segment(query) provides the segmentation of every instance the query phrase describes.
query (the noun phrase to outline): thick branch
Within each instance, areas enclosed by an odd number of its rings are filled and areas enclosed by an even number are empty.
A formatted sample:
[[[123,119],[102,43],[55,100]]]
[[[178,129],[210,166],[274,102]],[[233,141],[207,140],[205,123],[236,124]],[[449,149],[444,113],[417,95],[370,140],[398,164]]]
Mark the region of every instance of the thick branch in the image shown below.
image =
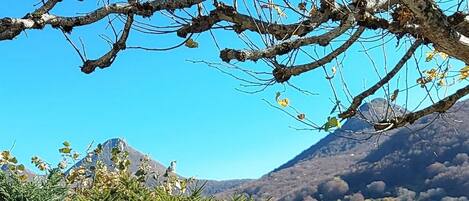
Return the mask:
[[[422,28],[422,33],[424,37],[429,39],[434,45],[436,49],[469,64],[469,36],[459,32],[450,24],[448,18],[433,0],[403,0],[402,1],[414,14],[419,21]]]
[[[329,20],[329,15],[318,12],[318,16],[314,16],[310,19],[298,23],[283,25],[285,24],[274,24],[257,19],[250,16],[238,13],[233,7],[219,3],[216,9],[210,12],[209,16],[200,16],[197,18],[193,19],[192,23],[181,28],[177,31],[178,36],[185,38],[189,33],[200,33],[209,30],[217,23],[224,21],[229,22],[234,24],[234,32],[240,33],[247,30],[263,34],[271,34],[278,40],[290,38],[293,35],[303,36],[310,32],[319,25]]]
[[[312,63],[302,65],[292,66],[290,69],[292,75],[295,76],[300,75],[300,74],[311,70],[315,68],[319,67],[328,63],[338,56],[344,52],[353,44],[358,40],[361,35],[365,30],[365,27],[359,27],[357,31],[344,43],[338,48],[326,56]]]
[[[142,4],[138,3],[118,3],[107,5],[83,16],[73,17],[66,17],[58,16],[46,13],[47,9],[52,8],[54,1],[50,1],[45,4],[43,9],[38,9],[37,12],[20,19],[14,18],[6,18],[0,19],[0,40],[12,39],[21,33],[21,31],[28,29],[41,29],[46,25],[51,25],[54,27],[60,27],[67,31],[71,31],[73,27],[91,24],[98,21],[111,14],[124,14],[133,13],[142,16],[151,16],[154,12],[162,10],[171,10],[190,7],[205,0],[180,0],[176,1],[170,0],[152,0]]]
[[[110,66],[113,62],[117,56],[118,53],[126,48],[126,42],[128,38],[131,28],[133,21],[133,14],[129,14],[123,30],[119,40],[114,43],[112,49],[104,55],[98,59],[94,60],[89,60],[85,61],[81,69],[81,71],[87,74],[92,73],[97,67],[101,68],[105,68]]]
[[[399,117],[391,122],[395,125],[391,128],[396,128],[404,126],[408,123],[411,124],[422,117],[429,115],[433,113],[443,113],[447,111],[460,99],[469,94],[469,85],[467,85],[467,86],[458,90],[453,94],[424,109],[404,115],[403,117]]]
[[[389,82],[400,70],[404,65],[410,58],[414,53],[418,47],[422,44],[422,40],[416,40],[401,59],[391,71],[374,85],[368,89],[364,91],[355,97],[354,98],[351,104],[347,110],[340,114],[339,113],[339,117],[343,119],[348,118],[349,118],[355,115],[358,108],[363,102],[363,100],[373,94],[385,84]]]
[[[339,26],[329,32],[323,34],[318,36],[307,37],[295,39],[283,42],[279,44],[274,45],[266,49],[262,50],[245,50],[225,49],[220,52],[220,57],[223,61],[228,62],[231,60],[235,59],[239,61],[244,61],[249,60],[256,61],[262,58],[273,58],[273,57],[286,54],[293,50],[297,49],[300,47],[309,45],[314,44],[318,44],[322,46],[326,46],[334,39],[341,35],[354,25],[354,18],[349,18],[351,19],[347,20]]]
[[[52,9],[54,8],[57,3],[63,1],[61,0],[49,0],[43,4],[40,8],[36,9],[33,13],[33,15],[40,15],[44,14],[48,12]]]
[[[313,70],[330,62],[339,55],[346,51],[361,35],[365,31],[365,27],[360,26],[356,32],[343,44],[338,48],[324,57],[314,62],[307,64],[300,65],[288,67],[283,66],[285,65],[278,66],[273,70],[273,74],[276,82],[281,83],[288,81],[292,76],[297,76],[308,71]]]
[[[455,30],[462,34],[466,36],[469,36],[469,14],[464,14],[461,12],[457,12],[452,15],[448,17],[449,23],[453,26]]]

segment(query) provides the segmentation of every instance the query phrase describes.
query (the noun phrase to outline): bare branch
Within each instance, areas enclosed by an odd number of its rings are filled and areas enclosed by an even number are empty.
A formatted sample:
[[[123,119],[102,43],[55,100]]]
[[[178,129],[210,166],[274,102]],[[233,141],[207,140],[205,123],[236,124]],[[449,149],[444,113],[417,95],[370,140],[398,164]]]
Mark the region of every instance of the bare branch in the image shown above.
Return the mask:
[[[297,76],[301,74],[315,69],[330,62],[339,55],[347,50],[361,35],[365,31],[365,27],[359,27],[357,31],[343,44],[332,52],[320,59],[314,62],[307,64],[292,66],[290,67],[280,66],[275,69],[273,73],[275,78],[276,78],[277,82],[281,83],[289,80],[293,76]]]
[[[221,3],[219,3],[216,9],[210,12],[209,16],[200,16],[197,18],[193,19],[192,23],[178,30],[178,36],[185,38],[190,33],[199,33],[204,32],[212,28],[217,23],[223,21],[229,22],[234,24],[234,31],[237,33],[241,33],[246,30],[248,30],[262,34],[271,34],[277,39],[287,39],[294,35],[303,36],[310,32],[320,24],[326,22],[329,18],[329,16],[319,14],[310,19],[305,20],[301,22],[287,25],[271,23],[255,19],[250,16],[238,13],[235,8]]]
[[[235,59],[239,61],[244,61],[249,60],[256,61],[262,58],[272,58],[276,56],[283,55],[302,46],[314,44],[318,44],[322,46],[328,45],[331,41],[344,33],[353,26],[354,19],[352,18],[347,20],[342,24],[329,32],[326,33],[319,36],[306,37],[295,39],[278,44],[272,46],[266,49],[262,50],[245,50],[241,51],[232,49],[225,49],[220,52],[220,57],[223,61],[228,62],[231,60]]]
[[[152,16],[154,12],[162,10],[171,10],[190,7],[205,0],[180,0],[176,1],[166,0],[152,0],[154,1],[149,1],[142,4],[138,3],[118,3],[107,5],[83,16],[73,17],[63,17],[45,13],[48,9],[53,7],[55,1],[50,1],[45,4],[43,9],[40,8],[37,12],[20,19],[16,18],[6,18],[0,19],[0,40],[5,40],[12,39],[21,33],[21,31],[28,29],[41,29],[50,24],[53,27],[62,27],[66,32],[70,32],[75,27],[91,24],[98,21],[111,14],[124,14],[133,13],[136,15],[147,17]]]
[[[443,113],[450,109],[458,100],[465,96],[469,94],[469,85],[465,86],[465,87],[458,90],[453,94],[439,101],[432,105],[418,111],[406,114],[405,116],[399,117],[392,120],[390,122],[394,124],[393,128],[396,128],[404,126],[409,123],[410,124],[414,123],[417,120],[422,117],[435,113]]]
[[[372,95],[385,84],[389,82],[392,78],[394,78],[408,60],[409,60],[416,50],[422,44],[422,40],[416,40],[401,59],[391,71],[374,85],[368,89],[364,91],[358,95],[354,97],[352,103],[347,110],[340,114],[339,115],[340,118],[347,118],[351,117],[355,115],[358,108],[362,103],[364,99]]]
[[[114,43],[112,49],[104,55],[101,57],[95,60],[86,60],[83,65],[81,69],[81,71],[87,74],[92,73],[97,67],[101,68],[105,68],[110,66],[113,62],[117,56],[118,53],[126,48],[126,42],[130,32],[134,17],[132,13],[127,16],[127,20],[119,40]]]

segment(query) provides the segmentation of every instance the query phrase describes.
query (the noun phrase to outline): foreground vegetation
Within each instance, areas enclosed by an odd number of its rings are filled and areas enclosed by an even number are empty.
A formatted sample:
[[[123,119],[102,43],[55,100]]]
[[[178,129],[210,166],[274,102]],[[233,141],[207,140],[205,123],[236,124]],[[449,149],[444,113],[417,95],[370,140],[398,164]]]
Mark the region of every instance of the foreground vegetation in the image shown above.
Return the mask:
[[[27,171],[24,165],[18,163],[17,159],[8,151],[1,152],[0,159],[0,167],[4,170],[0,172],[0,200],[11,201],[60,201],[64,200],[71,201],[86,201],[90,200],[103,201],[131,201],[135,200],[174,201],[216,201],[214,197],[203,197],[202,192],[204,184],[197,184],[193,178],[181,178],[176,175],[174,167],[170,166],[163,174],[153,172],[148,164],[149,158],[142,158],[137,171],[133,173],[129,170],[131,161],[127,159],[128,153],[118,147],[112,149],[112,164],[105,164],[99,157],[103,147],[99,145],[93,151],[89,151],[80,165],[73,165],[70,169],[68,166],[76,163],[80,155],[72,150],[69,142],[63,142],[63,148],[59,149],[63,159],[54,167],[37,157],[32,157],[31,161],[39,170],[44,172],[44,176],[35,176]],[[253,199],[243,196],[233,196],[232,201],[248,201]],[[156,185],[149,186],[146,182],[150,180],[156,181]]]

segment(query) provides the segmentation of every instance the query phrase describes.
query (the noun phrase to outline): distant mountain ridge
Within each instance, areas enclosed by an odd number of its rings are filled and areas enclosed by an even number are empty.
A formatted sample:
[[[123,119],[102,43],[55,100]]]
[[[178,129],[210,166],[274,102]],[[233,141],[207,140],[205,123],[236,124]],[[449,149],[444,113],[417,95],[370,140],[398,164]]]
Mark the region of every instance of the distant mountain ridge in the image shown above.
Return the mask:
[[[397,200],[433,200],[450,199],[466,200],[469,195],[469,143],[469,128],[466,124],[469,120],[469,108],[464,104],[469,104],[468,100],[457,103],[449,112],[446,119],[435,119],[435,114],[424,117],[407,128],[403,128],[392,130],[383,135],[375,136],[365,141],[350,140],[339,136],[349,136],[360,137],[360,133],[373,131],[372,124],[387,116],[395,114],[402,114],[405,110],[396,105],[387,104],[386,99],[376,99],[361,106],[359,115],[347,121],[342,128],[327,136],[289,161],[257,180],[252,181],[216,195],[222,198],[234,193],[242,193],[250,195],[257,199],[292,200],[363,200],[362,198],[374,198],[393,197]],[[328,196],[328,189],[337,192],[344,192],[340,195]],[[372,117],[370,123],[359,116]],[[440,168],[431,174],[427,171],[435,167]]]
[[[247,194],[258,200],[269,199],[286,201],[313,200],[339,200],[359,201],[366,199],[380,200],[386,198],[390,200],[449,201],[469,201],[469,125],[469,100],[459,102],[441,119],[436,118],[438,114],[433,114],[422,118],[407,128],[401,128],[389,131],[384,135],[375,135],[364,141],[347,139],[341,136],[361,138],[365,137],[374,130],[372,124],[383,118],[407,112],[402,108],[396,105],[388,104],[385,99],[375,99],[361,106],[359,110],[359,115],[345,122],[341,129],[335,131],[282,165],[258,179],[252,180],[245,179],[222,181],[202,180],[198,181],[206,184],[204,193],[220,198],[226,198],[238,193]],[[117,147],[128,152],[131,163],[130,171],[135,173],[141,160],[145,155],[133,148],[123,140],[117,138],[108,140],[102,144],[103,149],[101,154],[92,158],[92,165],[99,159],[112,168],[111,155],[112,148]],[[152,170],[163,174],[167,168],[156,160],[150,160]],[[157,181],[149,179],[146,185],[153,186]],[[72,167],[77,167],[84,164],[83,159]]]
[[[95,165],[98,159],[103,162],[111,169],[113,168],[113,162],[111,161],[113,148],[119,148],[120,150],[128,152],[128,159],[131,161],[129,171],[134,174],[138,169],[140,162],[146,155],[140,152],[132,147],[126,142],[122,139],[118,138],[113,138],[115,139],[110,139],[102,143],[102,152],[98,155],[93,155],[91,163],[85,163],[85,159],[80,160],[74,165],[70,169],[78,167],[85,164],[91,165]],[[199,181],[195,182],[199,185],[205,184],[204,187],[204,193],[208,195],[218,193],[228,189],[236,187],[241,184],[251,180],[247,179],[227,180],[224,181],[206,180],[202,178],[195,178]],[[155,172],[160,175],[160,176],[164,174],[167,168],[160,162],[150,158],[149,163],[151,172]],[[153,178],[148,178],[146,182],[147,186],[153,186],[158,182]],[[180,177],[184,177],[179,175],[178,175]]]
[[[95,165],[95,164],[98,159],[108,166],[108,168],[111,168],[113,163],[111,160],[112,156],[112,148],[118,148],[124,151],[128,151],[128,158],[131,162],[129,170],[132,172],[136,172],[141,161],[146,155],[138,151],[129,145],[123,139],[117,138],[113,138],[115,139],[110,139],[101,144],[102,148],[102,152],[98,155],[93,155],[91,165]],[[164,173],[167,168],[159,162],[151,158],[150,162],[151,169],[157,172]],[[78,161],[75,165],[70,168],[73,168],[85,164],[85,159],[81,159],[83,160]]]
[[[86,158],[81,159],[70,167],[64,174],[69,174],[70,170],[82,166],[88,167],[95,166],[97,161],[99,160],[105,164],[109,170],[113,170],[114,166],[112,160],[112,148],[118,148],[128,153],[128,158],[131,162],[130,164],[129,171],[133,174],[137,171],[142,159],[147,156],[139,151],[130,146],[126,141],[120,138],[114,138],[106,141],[101,144],[102,148],[101,153],[97,155],[93,154],[91,158],[91,162],[85,162]],[[208,180],[201,178],[196,178],[197,180],[194,185],[200,185],[204,184],[204,195],[210,195],[222,192],[228,189],[230,189],[249,181],[252,181],[252,179],[238,179],[218,181],[216,180]],[[148,165],[150,165],[150,171],[162,175],[166,172],[167,167],[158,161],[153,159],[149,158]],[[42,177],[42,175],[37,175],[31,171],[26,169],[25,172],[31,180],[35,177]],[[146,185],[150,186],[150,187],[154,186],[157,182],[154,178],[151,177],[146,180]],[[0,166],[0,171],[8,171],[8,167],[5,165]],[[181,178],[183,176],[177,175]]]

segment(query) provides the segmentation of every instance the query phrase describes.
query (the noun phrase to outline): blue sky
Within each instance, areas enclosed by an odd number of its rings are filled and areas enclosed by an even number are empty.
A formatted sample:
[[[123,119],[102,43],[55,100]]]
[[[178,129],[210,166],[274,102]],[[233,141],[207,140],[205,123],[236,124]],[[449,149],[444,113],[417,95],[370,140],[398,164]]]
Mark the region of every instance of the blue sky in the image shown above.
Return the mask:
[[[296,131],[289,126],[298,126],[294,120],[266,104],[262,99],[274,100],[275,92],[285,88],[279,84],[257,94],[245,94],[234,89],[241,83],[205,65],[189,63],[186,59],[220,61],[209,34],[202,34],[196,40],[201,44],[199,49],[181,48],[167,52],[149,52],[130,50],[121,53],[110,68],[87,75],[79,72],[80,60],[59,31],[47,28],[40,31],[34,30],[21,34],[15,41],[0,41],[0,95],[0,150],[8,149],[14,144],[13,153],[24,163],[33,169],[29,163],[31,156],[36,155],[52,163],[58,162],[60,157],[57,151],[63,141],[70,141],[77,150],[83,151],[90,142],[100,143],[111,138],[119,137],[124,139],[132,146],[166,165],[172,160],[178,160],[178,171],[181,175],[212,179],[257,178],[287,161],[322,138],[326,133]],[[321,71],[316,71],[291,81],[301,87],[321,95],[317,96],[305,95],[287,86],[285,94],[297,108],[301,108],[311,118],[320,122],[325,120],[332,107],[330,89]],[[354,57],[352,53],[347,62],[351,65],[344,68],[352,90],[356,95],[363,87],[363,82],[370,84],[376,76],[364,56]],[[75,29],[71,35],[76,41],[80,36],[85,40],[88,56],[93,59],[108,49],[105,43],[97,37],[95,33],[109,33],[99,24]],[[147,36],[132,32],[129,44],[166,47],[181,41],[176,36]],[[5,7],[0,7],[0,17],[9,16],[21,17],[33,9],[32,4],[37,1],[19,1],[7,0]],[[61,14],[71,14],[70,8],[76,8],[81,12],[89,11],[95,4],[77,2],[62,3],[54,12]],[[236,36],[223,32],[215,32],[222,47],[241,47],[241,43],[233,40]],[[403,54],[391,45],[387,61],[392,64]],[[248,63],[243,66],[266,67],[261,64]],[[383,63],[382,59],[377,58],[377,63]],[[158,17],[151,22],[159,23]],[[369,73],[364,80],[364,72]]]

